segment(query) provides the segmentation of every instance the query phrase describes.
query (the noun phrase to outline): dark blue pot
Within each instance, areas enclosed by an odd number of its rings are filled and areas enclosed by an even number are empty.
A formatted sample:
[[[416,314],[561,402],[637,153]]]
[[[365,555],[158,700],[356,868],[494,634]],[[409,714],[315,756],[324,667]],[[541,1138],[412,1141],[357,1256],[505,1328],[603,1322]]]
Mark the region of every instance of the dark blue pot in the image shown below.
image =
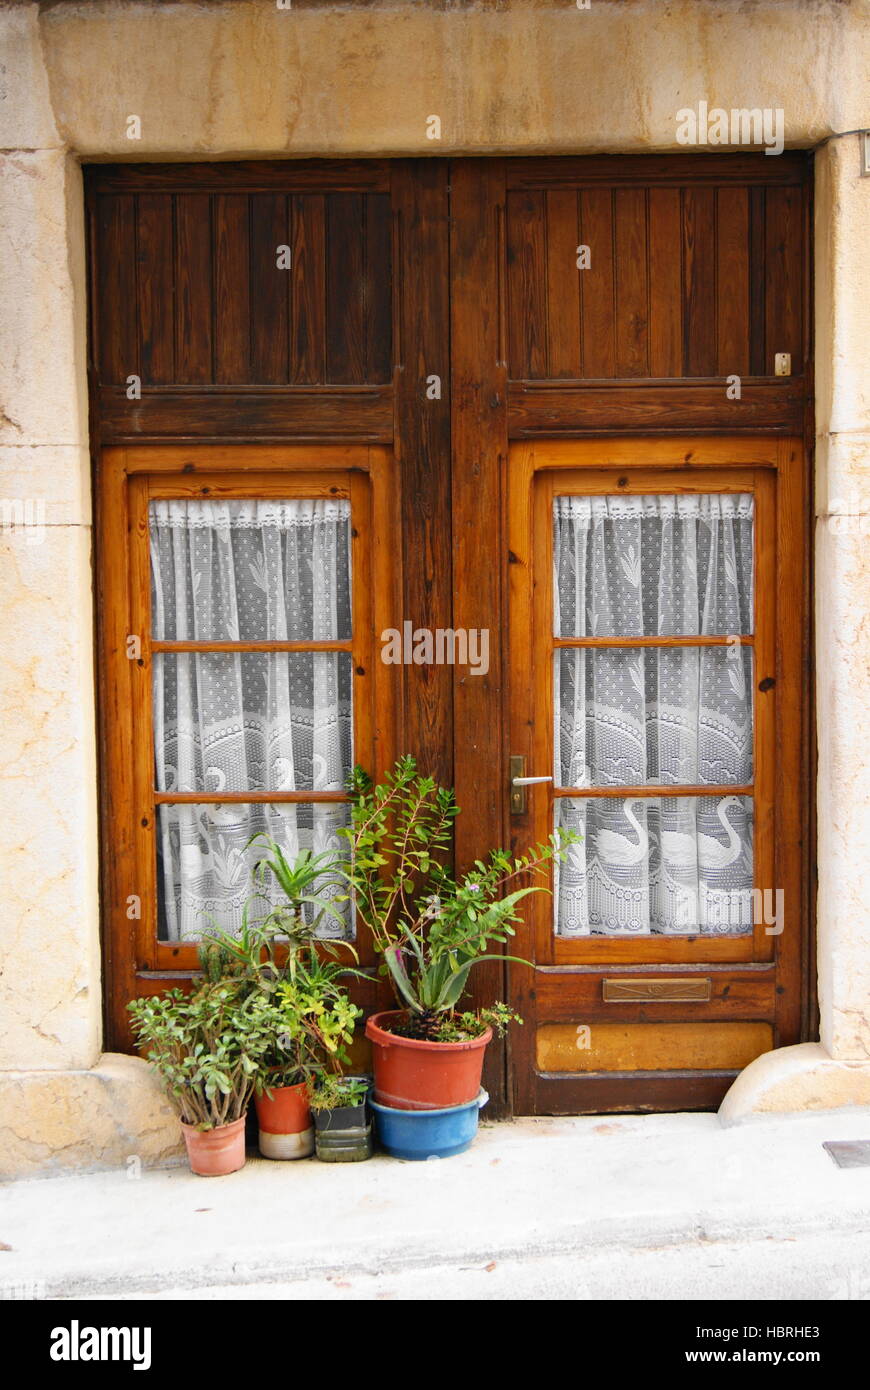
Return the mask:
[[[371,1100],[379,1142],[385,1151],[395,1157],[410,1160],[425,1160],[431,1158],[444,1158],[460,1154],[469,1148],[477,1132],[479,1113],[490,1097],[482,1088],[477,1098],[467,1104],[436,1110],[408,1110],[392,1108]]]

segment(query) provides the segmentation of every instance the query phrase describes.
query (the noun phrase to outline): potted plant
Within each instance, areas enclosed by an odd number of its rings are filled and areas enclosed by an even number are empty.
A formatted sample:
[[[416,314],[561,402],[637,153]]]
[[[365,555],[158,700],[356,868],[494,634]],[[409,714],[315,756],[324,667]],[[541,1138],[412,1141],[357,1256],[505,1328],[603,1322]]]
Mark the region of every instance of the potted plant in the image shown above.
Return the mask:
[[[470,1147],[477,1133],[479,1113],[489,1100],[488,1093],[482,1088],[472,1102],[438,1109],[414,1110],[387,1106],[375,1101],[371,1102],[375,1113],[378,1137],[381,1147],[393,1157],[408,1160],[422,1160],[451,1157],[464,1152]]]
[[[343,1075],[336,1072],[322,1073],[312,1085],[310,1103],[314,1115],[317,1157],[322,1161],[335,1162],[349,1162],[367,1159],[372,1155],[371,1123],[368,1107],[370,1080],[364,1077]]]
[[[504,944],[514,935],[520,901],[540,886],[527,883],[554,857],[560,857],[573,836],[563,833],[517,858],[497,849],[457,881],[446,867],[453,823],[458,811],[452,791],[419,774],[413,757],[400,758],[382,785],[374,786],[361,768],[354,769],[351,825],[340,832],[350,841],[349,875],[357,914],[368,927],[394,989],[399,1009],[370,1016],[365,1028],[372,1045],[376,1103],[405,1110],[435,1110],[474,1103],[479,1096],[484,1051],[495,1029],[501,1033],[516,1016],[503,1002],[475,1011],[457,1011],[473,967],[486,960],[519,960],[489,951],[492,944]]]
[[[134,1000],[129,1007],[137,1040],[147,1047],[147,1059],[162,1077],[169,1097],[180,1118],[191,1170],[202,1176],[225,1175],[243,1167],[245,1160],[245,1115],[272,1040],[273,1021],[262,997],[248,993],[237,979],[205,980],[188,995],[177,989],[162,995]]]
[[[361,1010],[351,1004],[338,979],[354,970],[337,959],[338,939],[316,937],[325,914],[342,920],[336,901],[338,859],[332,854],[314,855],[304,850],[291,864],[278,844],[262,834],[252,840],[263,842],[266,852],[253,869],[254,882],[263,889],[271,876],[285,897],[260,920],[252,920],[252,907],[266,896],[261,890],[245,906],[239,936],[213,929],[200,946],[200,960],[206,974],[216,978],[229,976],[240,981],[245,989],[261,997],[264,1020],[268,1013],[270,1040],[256,1079],[255,1098],[259,1130],[259,1147],[265,1157],[286,1160],[308,1157],[315,1149],[308,1088],[327,1066],[339,1066],[347,1061],[346,1050]],[[355,957],[352,946],[344,946]]]

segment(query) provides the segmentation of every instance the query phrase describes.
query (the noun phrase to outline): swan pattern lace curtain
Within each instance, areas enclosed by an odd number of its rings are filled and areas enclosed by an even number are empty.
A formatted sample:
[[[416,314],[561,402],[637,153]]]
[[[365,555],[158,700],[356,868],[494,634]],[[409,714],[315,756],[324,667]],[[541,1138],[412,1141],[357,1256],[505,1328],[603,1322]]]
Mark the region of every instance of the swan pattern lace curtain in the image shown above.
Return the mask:
[[[753,671],[751,647],[732,642],[719,646],[557,648],[554,657],[555,783],[582,792],[557,800],[557,823],[582,835],[558,871],[555,889],[555,928],[558,935],[747,934],[753,926],[752,800],[741,795],[680,797],[666,794],[667,787],[748,784],[752,781]],[[556,637],[735,636],[753,631],[753,498],[747,494],[556,497],[554,504],[554,600]],[[582,798],[583,787],[660,785],[662,797]]]
[[[240,643],[238,651],[155,653],[153,688],[156,787],[161,792],[343,791],[353,762],[351,658],[349,652],[270,652],[243,650],[246,643],[274,640],[308,642],[351,638],[350,504],[343,499],[247,500],[155,500],[150,503],[150,528],[153,634],[156,639]],[[292,859],[303,848],[319,852],[341,848],[336,829],[348,819],[346,803],[228,802],[161,805],[158,809],[158,891],[161,940],[199,938],[210,923],[237,932],[251,888],[251,869],[258,853],[248,842],[259,831],[272,836]],[[342,925],[326,915],[318,928],[322,935],[341,935]]]

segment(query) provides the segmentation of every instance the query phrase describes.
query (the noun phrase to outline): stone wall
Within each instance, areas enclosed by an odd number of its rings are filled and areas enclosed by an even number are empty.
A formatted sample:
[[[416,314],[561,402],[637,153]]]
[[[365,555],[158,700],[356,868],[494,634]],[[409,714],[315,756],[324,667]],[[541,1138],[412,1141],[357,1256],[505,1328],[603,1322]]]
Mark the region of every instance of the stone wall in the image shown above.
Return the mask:
[[[158,1162],[177,1152],[177,1129],[141,1062],[101,1058],[90,506],[85,357],[81,159],[192,159],[387,154],[627,152],[676,149],[676,109],[688,105],[782,107],[787,145],[819,148],[816,198],[818,443],[819,964],[822,1043],[767,1055],[744,1072],[722,1109],[730,1121],[758,1109],[870,1102],[870,908],[865,890],[870,851],[870,748],[864,730],[870,693],[870,488],[870,267],[870,181],[860,175],[857,127],[870,124],[868,0],[673,0],[596,0],[584,11],[569,0],[334,4],[297,0],[284,11],[269,0],[164,4],[103,2],[0,5],[0,498],[7,502],[0,529],[0,602],[3,619],[0,768],[3,807],[0,1011],[0,1172],[17,1173],[123,1162],[130,1153]],[[442,140],[427,140],[427,116],[441,117]],[[131,115],[141,122],[141,139],[127,138]],[[16,503],[30,525],[10,527]]]

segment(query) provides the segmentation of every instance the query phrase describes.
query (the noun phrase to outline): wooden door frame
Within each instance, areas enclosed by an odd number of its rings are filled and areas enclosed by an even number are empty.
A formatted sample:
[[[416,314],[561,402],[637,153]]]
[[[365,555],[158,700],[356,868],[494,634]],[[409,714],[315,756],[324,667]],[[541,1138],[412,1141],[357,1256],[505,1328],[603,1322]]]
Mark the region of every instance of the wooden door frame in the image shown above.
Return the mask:
[[[787,380],[755,379],[747,387],[742,415],[725,406],[720,381],[508,382],[506,201],[508,190],[569,188],[579,178],[591,184],[631,186],[732,181],[749,185],[752,199],[762,184],[803,184],[806,245],[812,218],[810,162],[798,151],[772,161],[754,153],[517,158],[322,160],[93,165],[84,168],[90,282],[89,365],[94,473],[99,485],[101,449],[163,444],[260,445],[329,440],[392,446],[404,484],[395,500],[403,553],[393,556],[398,577],[397,611],[428,627],[490,628],[490,669],[484,677],[445,667],[405,667],[396,746],[412,752],[442,781],[454,784],[463,813],[456,825],[456,864],[465,868],[486,848],[510,841],[507,782],[506,591],[510,560],[505,539],[506,474],[510,441],[552,435],[584,437],[739,429],[783,437],[804,432],[809,468],[813,435],[811,353],[802,391]],[[99,295],[129,318],[136,270],[116,238],[116,263],[108,267],[97,260],[99,198],[109,194],[128,204],[135,194],[335,191],[392,194],[393,376],[388,384],[349,386],[166,385],[146,390],[131,404],[118,377],[100,380],[100,333],[121,350],[120,329],[97,312]],[[486,1078],[493,1117],[509,1113],[510,1040],[487,1049]],[[506,969],[497,961],[481,967],[474,982],[474,999],[481,1004],[506,994]],[[98,671],[100,715],[113,718],[122,691],[106,691]],[[804,1036],[812,1036],[814,977],[808,973]],[[811,326],[812,288],[808,266],[803,289],[803,321]],[[450,387],[430,399],[423,383],[434,374]],[[110,801],[103,799],[103,838],[115,834]],[[813,737],[811,707],[805,706],[803,743],[808,750]],[[806,843],[815,827],[812,802],[806,800]],[[804,587],[808,594],[811,558],[807,544]],[[807,886],[807,933],[811,937],[811,903]],[[104,941],[110,969],[113,948],[107,931]],[[420,273],[424,261],[438,273]]]
[[[391,450],[375,445],[242,445],[141,445],[103,450],[97,474],[96,517],[101,541],[97,571],[97,646],[102,806],[103,943],[107,1025],[113,1047],[133,1048],[126,1001],[187,981],[197,969],[196,948],[190,944],[159,942],[156,935],[156,805],[163,799],[154,793],[150,711],[153,647],[148,618],[147,503],[154,496],[348,496],[353,512],[354,651],[362,704],[354,697],[354,734],[366,744],[365,758],[380,776],[398,756],[398,689],[375,655],[377,637],[395,613],[399,575],[392,559],[398,532],[396,466]],[[369,1011],[381,1005],[383,993],[373,973],[368,981],[353,980],[354,999]],[[363,967],[373,965],[363,940],[360,957]],[[126,910],[132,895],[140,900],[137,914]],[[365,536],[358,532],[360,512],[367,522]],[[128,645],[131,635],[139,640],[135,650]]]
[[[812,161],[797,151],[773,169],[753,155],[666,155],[460,159],[451,164],[450,189],[452,506],[454,547],[453,626],[491,628],[490,671],[484,679],[454,678],[454,784],[463,813],[456,822],[456,865],[467,868],[486,846],[517,843],[510,824],[507,767],[509,753],[507,615],[508,576],[515,561],[506,541],[507,476],[511,444],[517,440],[716,435],[765,436],[777,450],[796,438],[803,442],[802,494],[811,498],[814,431],[812,345]],[[802,186],[801,212],[807,258],[802,270],[801,309],[806,330],[806,364],[802,384],[771,377],[744,387],[741,411],[726,401],[721,380],[612,381],[588,384],[508,381],[506,200],[509,189],[569,186],[577,180],[670,186],[678,182],[733,180],[755,187],[770,182]],[[797,548],[803,562],[789,621],[797,628],[794,650],[800,667],[801,794],[796,798],[802,859],[800,980],[797,994],[797,1040],[816,1036],[815,903],[813,892],[815,849],[812,629],[812,547],[806,503]],[[485,1076],[493,1117],[514,1113],[509,1081],[520,1033],[514,1030],[501,1049],[488,1048]],[[495,962],[480,968],[473,983],[474,1001],[480,1005],[507,994],[507,967]],[[667,1108],[673,1088],[667,1078],[649,1087],[650,1104]],[[716,1096],[701,1084],[695,1099],[703,1109],[719,1104]]]
[[[802,783],[801,692],[803,614],[797,597],[801,587],[801,532],[805,524],[804,467],[800,440],[742,437],[677,438],[517,442],[510,451],[508,543],[511,551],[510,648],[518,654],[512,663],[511,753],[525,756],[530,773],[548,771],[550,763],[551,700],[548,669],[535,673],[534,664],[547,644],[540,604],[550,591],[550,565],[542,579],[534,570],[534,557],[549,548],[551,510],[544,502],[563,477],[583,493],[713,491],[757,491],[755,680],[763,695],[756,695],[754,797],[756,809],[756,886],[781,885],[786,893],[787,934],[775,940],[759,921],[747,937],[644,939],[633,940],[628,964],[625,939],[596,938],[554,944],[546,899],[534,901],[516,938],[516,954],[536,962],[535,968],[512,966],[512,1001],[527,1021],[515,1038],[514,1100],[519,1113],[564,1113],[613,1109],[706,1108],[718,1104],[737,1072],[727,1070],[661,1073],[550,1073],[537,1069],[536,1032],[542,1025],[609,1022],[682,1023],[736,1019],[748,1029],[770,1022],[774,1047],[798,1042],[801,1029],[801,942],[793,925],[803,926],[804,845],[800,799],[790,789]],[[711,1003],[620,1005],[619,1019],[589,986],[605,972],[665,979],[668,969],[713,980]],[[548,796],[539,792],[514,824],[523,840],[539,842],[549,833]]]

